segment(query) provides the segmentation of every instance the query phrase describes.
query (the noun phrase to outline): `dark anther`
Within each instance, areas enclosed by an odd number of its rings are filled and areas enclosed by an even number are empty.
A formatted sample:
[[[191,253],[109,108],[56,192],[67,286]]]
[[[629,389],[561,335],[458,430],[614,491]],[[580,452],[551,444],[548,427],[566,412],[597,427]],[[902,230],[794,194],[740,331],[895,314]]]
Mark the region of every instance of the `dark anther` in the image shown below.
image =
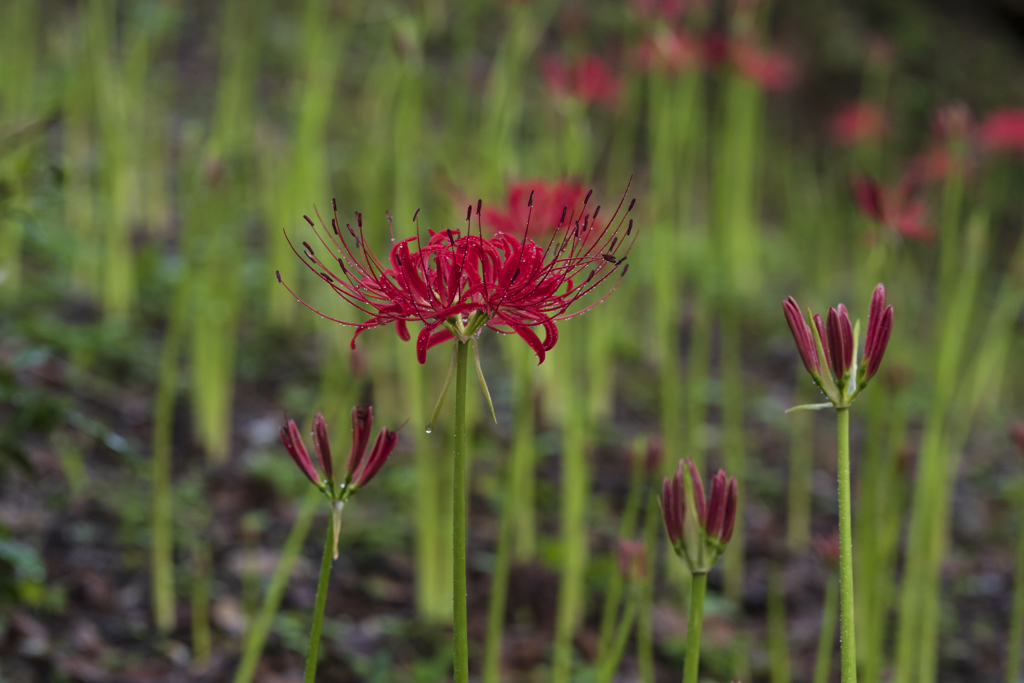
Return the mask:
[[[347,275],[347,270],[341,258],[337,259],[339,265],[342,270],[343,273]]]
[[[592,194],[593,190],[591,189],[590,189],[587,194],[584,200],[584,205],[588,202]]]
[[[596,274],[597,270],[593,269],[589,274],[584,284],[589,283],[593,278]]]
[[[593,218],[596,222],[601,206],[599,205],[598,205],[594,212],[593,217]]]
[[[616,263],[616,258],[611,254],[602,254],[602,258],[607,262],[612,263]]]
[[[467,206],[467,215],[466,219],[467,223],[470,219],[472,214],[472,205]]]
[[[627,256],[624,256],[616,262],[616,264],[617,266],[622,264],[627,258]]]
[[[304,219],[308,222],[310,226],[314,226],[314,222],[310,219],[308,215],[303,215]]]
[[[580,224],[578,220],[575,223],[574,232],[574,236],[578,236],[580,231]]]
[[[402,265],[400,255],[396,253],[395,256],[396,262],[399,267]]]
[[[363,227],[362,219],[362,215],[360,212],[356,212],[357,222],[358,227],[361,228]]]
[[[314,252],[310,245],[306,242],[302,242],[303,245],[309,252],[313,256]]]
[[[332,206],[334,211],[336,212],[337,210],[337,205],[336,198],[332,198]]]
[[[612,241],[609,248],[610,250],[614,250],[618,239],[616,236]]]
[[[279,271],[280,270],[276,271],[276,276],[279,283],[283,282],[282,281],[281,276]]]
[[[584,233],[587,229],[589,221],[589,214],[587,214],[584,218],[583,227],[583,228]]]
[[[559,225],[561,225],[565,220],[567,212],[567,206],[564,206],[560,221],[559,220]]]
[[[418,207],[414,214],[413,218],[413,222],[416,222],[420,210]]]
[[[340,237],[340,232],[338,227],[338,223],[336,219],[332,218],[332,226],[335,234]]]
[[[480,216],[482,208],[482,199],[478,199],[478,201],[476,211],[476,216]]]
[[[514,283],[520,273],[520,269],[517,268],[517,269],[514,273],[511,279],[510,284]]]
[[[451,246],[455,247],[455,245],[452,232],[450,229],[447,229],[447,235],[449,239]]]
[[[627,209],[627,213],[628,212],[632,210],[635,204],[636,199],[634,198],[633,198],[630,203]]]
[[[627,264],[623,271],[621,276],[624,277],[625,275],[628,271],[630,264]]]
[[[633,225],[633,219],[630,219],[626,233],[627,236],[629,236],[631,232]]]
[[[534,190],[531,190],[531,193],[529,197],[528,203],[528,207],[532,207],[533,205],[534,194]]]
[[[321,277],[325,279],[328,283],[332,283],[335,282],[333,278],[331,278],[328,274],[324,273],[320,273]]]

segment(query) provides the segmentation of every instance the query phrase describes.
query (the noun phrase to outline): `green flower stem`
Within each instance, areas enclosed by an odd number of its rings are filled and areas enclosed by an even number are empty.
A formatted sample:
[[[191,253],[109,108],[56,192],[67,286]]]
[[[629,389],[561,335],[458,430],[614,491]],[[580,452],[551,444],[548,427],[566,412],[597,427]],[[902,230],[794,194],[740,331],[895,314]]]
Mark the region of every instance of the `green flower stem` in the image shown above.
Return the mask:
[[[251,683],[258,663],[295,563],[298,558],[308,533],[313,516],[322,503],[322,495],[319,490],[311,487],[303,500],[295,521],[282,549],[281,556],[272,576],[259,612],[247,632],[243,652],[232,683]]]
[[[453,591],[454,643],[453,662],[455,683],[468,683],[468,665],[467,587],[466,582],[466,458],[467,454],[466,439],[466,399],[468,342],[457,342],[456,397],[455,410],[453,499]]]
[[[1022,648],[1022,639],[1024,639],[1024,528],[1022,528],[1017,550],[1015,583],[1006,668],[1006,683],[1016,683],[1019,679]]]
[[[840,408],[836,410],[838,430],[838,481],[840,540],[840,628],[841,650],[841,683],[856,683],[857,671],[855,635],[852,541],[849,439],[849,408]]]
[[[329,522],[325,539],[312,624],[304,677],[304,683],[315,683],[321,633],[333,555],[333,517]]]
[[[611,683],[622,659],[629,635],[632,629],[636,616],[637,601],[634,596],[627,599],[622,619],[615,630],[607,651],[599,660],[599,669],[597,679],[597,683]]]
[[[691,596],[688,620],[687,645],[684,667],[683,683],[697,683],[698,679],[701,635],[707,578],[706,572],[692,575],[691,588]]]
[[[827,584],[822,613],[821,629],[819,639],[813,683],[828,683],[830,676],[836,623],[838,592],[838,584],[836,576],[830,576]]]
[[[513,486],[511,491],[506,490],[501,509],[498,543],[489,599],[487,628],[483,674],[483,683],[500,683],[500,666],[509,577],[510,573],[515,526],[517,515],[517,493]],[[509,474],[505,480],[510,482],[515,464],[514,460],[508,463]]]

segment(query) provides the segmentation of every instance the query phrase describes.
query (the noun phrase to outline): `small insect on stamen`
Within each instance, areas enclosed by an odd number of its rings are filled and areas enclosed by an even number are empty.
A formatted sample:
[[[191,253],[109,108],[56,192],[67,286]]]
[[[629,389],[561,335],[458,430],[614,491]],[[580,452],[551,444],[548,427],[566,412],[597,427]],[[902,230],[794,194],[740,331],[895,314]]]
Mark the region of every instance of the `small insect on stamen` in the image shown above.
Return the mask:
[[[633,219],[630,219],[626,233],[626,236],[629,236],[631,232],[633,225]]]
[[[418,207],[414,214],[413,218],[413,222],[416,222],[420,210]]]
[[[583,204],[586,205],[588,202],[594,190],[590,189],[587,194],[584,200]]]
[[[314,226],[314,223],[307,214],[302,217],[307,221],[310,226]]]
[[[534,194],[534,190],[531,190],[531,193],[529,197],[528,203],[528,207],[532,207],[533,205]]]
[[[633,198],[630,203],[627,209],[627,213],[632,210],[635,204],[637,198]]]
[[[617,261],[614,255],[610,254],[602,254],[602,258],[607,262],[615,264]]]
[[[279,270],[277,271],[275,271],[278,282],[281,283],[282,281],[282,279]]]

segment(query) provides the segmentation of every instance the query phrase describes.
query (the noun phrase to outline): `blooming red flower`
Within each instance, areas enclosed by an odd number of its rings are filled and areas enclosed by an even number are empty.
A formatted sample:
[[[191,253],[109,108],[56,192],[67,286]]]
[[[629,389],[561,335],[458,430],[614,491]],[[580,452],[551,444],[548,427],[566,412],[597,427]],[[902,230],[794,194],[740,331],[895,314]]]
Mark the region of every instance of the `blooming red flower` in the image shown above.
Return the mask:
[[[991,151],[1024,151],[1024,108],[1004,108],[991,112],[980,125],[978,133],[979,140],[985,149]]]
[[[810,327],[793,298],[789,296],[783,303],[784,313],[797,346],[798,352],[805,367],[833,405],[846,408],[874,376],[878,370],[892,331],[893,307],[886,305],[886,289],[881,283],[873,290],[863,351],[859,365],[855,365],[856,340],[846,306],[830,307],[825,323],[819,314],[811,317],[815,328]]]
[[[833,138],[842,145],[854,145],[877,140],[886,132],[887,122],[885,113],[880,106],[874,103],[865,101],[860,101],[849,104],[838,111],[832,116],[830,124],[830,132]]]
[[[665,526],[672,546],[677,555],[684,559],[693,573],[705,573],[710,570],[731,539],[734,529],[737,499],[737,486],[735,476],[728,478],[724,470],[720,469],[712,479],[710,500],[706,499],[703,483],[692,459],[679,460],[678,468],[670,480],[669,476],[663,479],[661,503]],[[685,479],[688,475],[691,486],[687,488]]]
[[[546,57],[543,67],[543,73],[549,88],[556,93],[571,95],[586,102],[613,105],[617,99],[622,80],[612,72],[601,58],[590,53],[580,61],[571,64],[553,56]]]
[[[895,186],[885,187],[875,181],[865,177],[854,178],[851,187],[856,202],[863,213],[873,220],[894,230],[907,239],[922,240],[931,240],[934,235],[933,229],[924,222],[928,212],[928,207],[925,201],[917,196],[918,184],[914,178],[908,175]]]
[[[567,207],[576,207],[586,194],[586,188],[582,184],[563,180],[552,182],[537,179],[513,184],[508,188],[506,206],[502,208],[483,207],[481,217],[483,224],[496,232],[507,232],[521,237],[527,225],[533,234],[544,234],[556,229],[562,221],[563,210]],[[532,210],[529,202],[532,195]]]
[[[327,254],[317,255],[307,241],[301,254],[291,245],[304,264],[350,304],[369,317],[361,322],[349,322],[328,316],[303,302],[308,308],[333,321],[356,327],[351,346],[363,330],[393,323],[402,339],[409,340],[408,322],[419,322],[424,325],[417,338],[417,357],[422,364],[430,347],[454,339],[466,342],[485,325],[501,333],[516,333],[532,347],[541,362],[558,339],[557,322],[583,313],[602,299],[570,312],[571,308],[604,284],[623,264],[636,237],[632,220],[625,222],[635,200],[622,212],[623,197],[613,215],[602,227],[597,221],[601,206],[588,212],[589,192],[579,209],[564,206],[556,229],[543,248],[529,237],[529,215],[522,239],[505,232],[484,239],[480,222],[482,205],[477,203],[478,234],[429,230],[422,244],[417,220],[417,235],[394,243],[386,265],[369,248],[362,230],[362,216],[357,214],[357,229],[339,224],[336,208],[331,230],[317,231],[312,219],[306,218]],[[542,342],[535,329],[542,328],[546,336]],[[629,267],[621,268],[621,279]]]

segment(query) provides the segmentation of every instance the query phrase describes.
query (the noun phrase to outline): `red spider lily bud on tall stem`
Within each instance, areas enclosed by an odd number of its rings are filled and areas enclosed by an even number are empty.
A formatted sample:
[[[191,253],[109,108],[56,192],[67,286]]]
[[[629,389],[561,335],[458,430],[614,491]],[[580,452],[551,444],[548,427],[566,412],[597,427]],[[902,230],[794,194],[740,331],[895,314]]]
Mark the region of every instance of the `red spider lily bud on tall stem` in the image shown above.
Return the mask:
[[[820,371],[818,357],[811,330],[800,311],[799,307],[793,297],[788,297],[783,303],[784,312],[792,334],[796,343],[799,354],[808,372],[813,376],[818,376]]]
[[[298,428],[293,420],[289,420],[287,424],[279,430],[281,441],[296,464],[312,483],[321,488],[324,487],[311,461],[308,453],[302,441]]]
[[[333,465],[325,421],[321,413],[318,412],[313,422],[313,434],[314,444],[321,466],[326,478],[329,482],[333,482]]]
[[[671,478],[664,477],[662,489],[662,510],[668,535],[674,550],[686,562],[693,573],[705,573],[710,570],[731,538],[735,524],[737,489],[735,477],[728,478],[724,470],[720,470],[712,479],[710,500],[706,501],[702,482],[692,459],[679,461],[678,469]],[[686,476],[690,478],[690,488],[686,486]]]
[[[858,384],[863,386],[876,374],[888,343],[892,328],[893,311],[892,306],[886,306],[886,291],[883,284],[879,283],[874,290],[871,301],[863,355]]]
[[[392,452],[398,440],[398,433],[390,431],[386,428],[381,428],[376,441],[363,467],[354,476],[351,484],[354,489],[365,485],[375,476]]]
[[[845,306],[841,303],[838,308],[829,307],[826,329],[829,360],[838,385],[842,388],[847,374],[852,369],[854,348],[853,329]]]

